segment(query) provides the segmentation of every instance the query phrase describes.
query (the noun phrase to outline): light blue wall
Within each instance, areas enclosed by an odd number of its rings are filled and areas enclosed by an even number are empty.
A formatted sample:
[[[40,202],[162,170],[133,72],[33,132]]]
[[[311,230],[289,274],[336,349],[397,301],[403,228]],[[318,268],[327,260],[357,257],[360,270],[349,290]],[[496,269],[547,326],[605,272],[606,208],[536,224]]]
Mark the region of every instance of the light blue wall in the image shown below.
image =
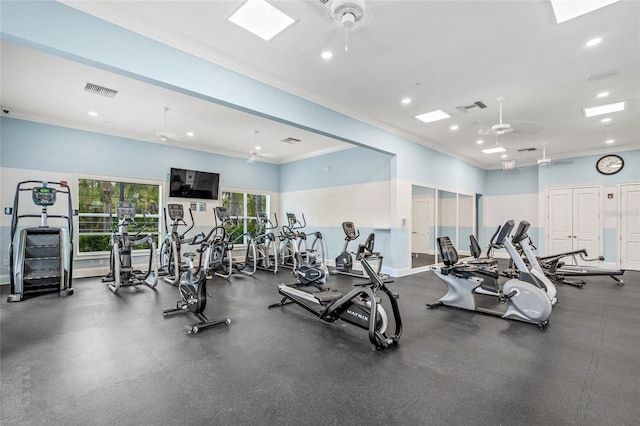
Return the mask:
[[[539,166],[523,167],[512,171],[492,170],[486,172],[485,203],[496,202],[497,196],[543,193],[547,188],[587,185],[602,185],[606,188],[615,188],[617,184],[627,182],[640,182],[640,149],[617,152],[625,161],[625,166],[621,172],[608,176],[598,173],[595,167],[596,162],[603,155],[591,155],[557,160],[549,166]],[[615,262],[618,257],[615,222],[611,220],[609,226],[605,225],[603,236],[603,255],[608,262]],[[545,238],[544,217],[539,217],[539,226],[530,228],[529,234],[538,247],[538,253],[545,254],[544,242]],[[528,206],[523,208],[519,217],[514,217],[515,220],[526,219],[539,213],[528,211]],[[495,229],[493,226],[484,226],[482,233],[488,239]]]
[[[490,170],[486,172],[486,183],[484,195],[492,196],[497,195],[524,194],[531,193],[535,193],[539,192],[538,173],[539,166],[529,166],[506,171],[500,170]]]
[[[390,163],[392,155],[360,147],[349,149],[284,164],[280,168],[280,192],[294,191],[360,184],[372,182],[389,181],[390,177]]]
[[[278,165],[259,162],[248,163],[243,159],[107,135],[4,117],[0,117],[0,166],[6,167],[68,173],[74,173],[168,181],[170,167],[185,168],[219,173],[221,186],[277,192],[280,186]]]

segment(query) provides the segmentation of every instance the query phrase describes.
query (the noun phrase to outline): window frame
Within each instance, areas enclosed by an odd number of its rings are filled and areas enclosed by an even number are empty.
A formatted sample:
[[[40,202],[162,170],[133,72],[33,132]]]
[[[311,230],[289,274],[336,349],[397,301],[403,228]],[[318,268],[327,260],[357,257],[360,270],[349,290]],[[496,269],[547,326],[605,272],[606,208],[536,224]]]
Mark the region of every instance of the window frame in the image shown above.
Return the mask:
[[[157,220],[158,228],[145,233],[158,234],[158,242],[162,238],[164,231],[163,217],[162,212],[164,207],[165,201],[164,197],[166,193],[166,182],[159,180],[109,176],[85,174],[74,174],[74,183],[75,189],[73,197],[74,204],[78,209],[78,214],[74,218],[74,224],[76,231],[74,237],[74,257],[81,259],[94,259],[103,258],[111,252],[109,251],[80,252],[80,236],[87,234],[80,231],[80,217],[87,216],[95,216],[106,217],[106,213],[96,214],[84,214],[79,210],[80,204],[80,181],[85,180],[104,181],[131,184],[153,185],[159,187],[158,202],[158,213],[146,216]],[[137,249],[132,251],[132,256],[140,256],[148,254],[148,248],[144,249]],[[142,218],[144,215],[136,213],[136,218]],[[95,234],[92,235],[102,235],[105,233]],[[107,234],[111,235],[111,231]]]
[[[225,193],[236,194],[243,194],[242,208],[243,214],[242,216],[233,215],[230,211],[230,218],[237,220],[242,220],[243,226],[243,234],[244,236],[243,241],[235,244],[237,246],[243,247],[247,245],[248,241],[247,237],[248,225],[249,220],[253,220],[257,222],[257,216],[247,216],[248,195],[253,195],[264,196],[266,199],[266,209],[267,216],[270,216],[271,208],[271,199],[274,195],[272,193],[264,191],[259,191],[237,188],[222,187],[220,193],[220,205],[224,206],[225,197],[224,196]]]

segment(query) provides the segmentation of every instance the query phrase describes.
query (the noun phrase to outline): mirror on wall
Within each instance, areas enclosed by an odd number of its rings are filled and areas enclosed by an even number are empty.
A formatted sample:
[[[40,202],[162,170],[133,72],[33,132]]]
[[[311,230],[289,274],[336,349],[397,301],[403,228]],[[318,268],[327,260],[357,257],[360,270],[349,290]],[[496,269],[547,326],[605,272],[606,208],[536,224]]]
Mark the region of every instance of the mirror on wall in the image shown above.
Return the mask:
[[[469,236],[475,233],[476,215],[476,203],[474,195],[465,194],[416,185],[412,185],[412,213],[411,246],[411,268],[421,270],[432,264],[440,262],[436,244],[436,239],[441,236],[448,236],[452,241],[461,257],[470,257]]]

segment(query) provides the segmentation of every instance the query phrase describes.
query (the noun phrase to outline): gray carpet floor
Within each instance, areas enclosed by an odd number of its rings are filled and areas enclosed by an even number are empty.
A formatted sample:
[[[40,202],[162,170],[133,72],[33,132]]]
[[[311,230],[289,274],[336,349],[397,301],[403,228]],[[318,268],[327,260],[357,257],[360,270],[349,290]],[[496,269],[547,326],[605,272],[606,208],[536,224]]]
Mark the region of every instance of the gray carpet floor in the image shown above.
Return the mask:
[[[208,317],[231,317],[232,323],[187,336],[183,326],[195,322],[189,313],[163,319],[162,310],[176,305],[178,289],[160,281],[155,290],[143,286],[124,288],[115,296],[96,278],[74,280],[75,295],[65,298],[47,294],[17,303],[7,303],[8,285],[0,288],[1,425],[241,425],[637,425],[640,413],[640,272],[626,272],[624,287],[618,287],[611,279],[590,279],[584,289],[559,285],[559,301],[544,332],[532,325],[453,308],[428,309],[424,306],[445,294],[445,285],[432,272],[396,279],[391,288],[399,293],[404,329],[398,348],[373,352],[365,331],[343,322],[326,324],[295,305],[268,310],[266,306],[279,300],[275,285],[293,280],[289,273],[258,272],[255,277],[217,278],[209,282]],[[328,286],[348,291],[353,282],[349,277],[330,276]]]

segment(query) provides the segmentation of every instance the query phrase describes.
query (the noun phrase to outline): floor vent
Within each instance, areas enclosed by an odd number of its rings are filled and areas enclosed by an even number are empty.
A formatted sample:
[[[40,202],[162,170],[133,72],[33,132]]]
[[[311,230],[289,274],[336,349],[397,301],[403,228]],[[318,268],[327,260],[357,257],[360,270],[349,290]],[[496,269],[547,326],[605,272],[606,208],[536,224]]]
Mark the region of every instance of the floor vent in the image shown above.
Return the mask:
[[[458,106],[457,105],[456,109],[462,112],[469,112],[469,111],[477,108],[478,109],[483,109],[487,108],[486,104],[481,101],[478,101],[464,105]]]
[[[84,91],[104,96],[111,98],[113,98],[118,92],[117,90],[111,89],[90,83],[86,83],[84,90]]]
[[[287,138],[281,140],[281,142],[283,142],[289,144],[293,144],[301,142],[301,141],[302,140],[291,137],[287,137]]]

